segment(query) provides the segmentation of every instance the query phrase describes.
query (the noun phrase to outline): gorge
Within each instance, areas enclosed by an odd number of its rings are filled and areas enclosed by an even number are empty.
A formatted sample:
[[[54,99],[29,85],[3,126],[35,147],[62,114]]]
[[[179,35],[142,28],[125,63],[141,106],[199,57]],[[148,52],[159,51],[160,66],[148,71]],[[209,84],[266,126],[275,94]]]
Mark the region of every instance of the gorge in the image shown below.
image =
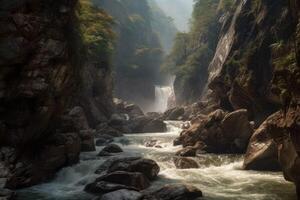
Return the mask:
[[[300,0],[294,0],[119,0],[3,0],[0,4],[0,97],[0,200],[86,200],[90,199],[109,200],[253,200],[300,200]]]

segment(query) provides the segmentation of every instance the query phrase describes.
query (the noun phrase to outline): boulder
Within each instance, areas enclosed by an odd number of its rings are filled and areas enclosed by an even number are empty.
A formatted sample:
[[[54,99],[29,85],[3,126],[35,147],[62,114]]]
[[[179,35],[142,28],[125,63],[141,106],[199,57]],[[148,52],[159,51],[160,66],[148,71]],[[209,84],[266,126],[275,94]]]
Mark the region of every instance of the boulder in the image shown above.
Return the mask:
[[[268,126],[266,120],[255,132],[251,138],[248,147],[244,160],[243,168],[247,170],[258,170],[277,171],[281,170],[281,168],[278,159],[278,152],[276,144],[272,139],[270,133],[268,133],[267,125]]]
[[[210,114],[205,117],[202,116],[197,120],[192,123],[191,127],[186,130],[184,130],[176,140],[176,144],[181,144],[185,147],[192,147],[202,152],[215,153],[244,153],[246,150],[248,142],[252,134],[253,130],[251,125],[247,118],[247,112],[243,110],[236,111],[228,114],[221,110],[216,110]]]
[[[16,193],[15,192],[8,189],[6,189],[0,188],[0,199],[3,200],[12,200],[16,197]]]
[[[114,163],[109,167],[108,172],[121,171],[135,172],[139,172],[146,176],[149,180],[153,180],[157,177],[160,170],[160,168],[156,162],[152,160],[148,159],[138,159],[136,160],[132,160],[128,162],[125,161],[121,162],[116,162]]]
[[[79,136],[80,134],[81,142],[81,150],[82,152],[86,152],[95,151],[96,150],[95,146],[94,137],[95,131],[90,129],[88,130],[81,130]]]
[[[176,120],[183,119],[183,115],[185,114],[185,109],[182,107],[176,107],[171,109],[170,109],[165,112],[163,118],[166,120]]]
[[[191,158],[178,157],[174,157],[173,160],[176,167],[176,168],[180,169],[184,169],[199,168],[199,166],[197,162]]]
[[[97,178],[95,182],[98,182],[103,181],[118,184],[127,186],[135,188],[139,190],[141,190],[145,189],[150,186],[150,183],[146,176],[139,172],[131,172],[119,171],[115,171],[102,176],[98,178]]]
[[[98,156],[106,156],[113,155],[115,153],[119,153],[123,152],[122,148],[115,144],[110,144],[106,146],[99,152]]]
[[[112,183],[104,181],[96,181],[87,185],[86,186],[84,190],[87,192],[97,194],[103,194],[115,191],[122,189],[134,190],[138,190],[137,188],[128,186],[122,184]]]
[[[142,200],[143,196],[142,194],[136,191],[132,190],[125,189],[121,189],[113,192],[108,193],[102,196],[99,200]]]
[[[108,159],[103,163],[99,166],[95,172],[97,174],[102,174],[100,175],[107,174],[107,173],[111,166],[116,164],[117,163],[129,163],[136,160],[142,159],[141,157],[133,156],[115,156]]]
[[[104,134],[102,135],[98,135],[96,142],[96,146],[103,146],[108,144],[112,142],[113,142],[113,136],[107,135],[108,134]]]
[[[221,127],[223,131],[223,137],[224,137],[228,140],[233,140],[236,148],[243,152],[247,147],[249,140],[253,133],[253,127],[248,119],[248,115],[247,110],[243,109],[241,109],[228,114],[225,116],[221,123]]]
[[[100,139],[103,134],[108,135],[114,137],[122,137],[123,135],[121,131],[114,128],[108,125],[108,123],[101,123],[103,124],[99,124],[96,128],[96,138],[100,137]]]
[[[148,147],[155,147],[157,144],[158,140],[151,140],[146,142],[145,141],[145,146]]]
[[[142,130],[143,133],[151,133],[162,132],[166,132],[167,130],[166,124],[163,121],[156,119],[152,120],[150,122],[146,123]]]
[[[189,147],[186,147],[176,152],[177,157],[178,156],[187,157],[195,157],[196,155],[196,149],[192,147],[188,146]]]
[[[153,196],[160,200],[195,200],[203,196],[202,191],[197,188],[193,186],[187,185],[175,184],[171,184],[173,185],[166,185],[158,190],[152,193],[150,196]]]

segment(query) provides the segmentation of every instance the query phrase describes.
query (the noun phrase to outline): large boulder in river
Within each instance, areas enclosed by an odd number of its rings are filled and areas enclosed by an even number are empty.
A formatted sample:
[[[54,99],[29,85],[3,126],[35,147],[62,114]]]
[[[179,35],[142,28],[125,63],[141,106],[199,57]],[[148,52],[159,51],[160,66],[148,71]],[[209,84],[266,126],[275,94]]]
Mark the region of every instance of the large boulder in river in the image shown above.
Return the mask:
[[[276,113],[266,120],[267,122],[267,127],[268,131],[273,139],[277,145],[278,153],[278,159],[282,169],[285,178],[290,181],[294,182],[298,190],[298,197],[300,198],[299,188],[300,186],[300,133],[300,103],[298,103],[289,108],[286,113],[280,111]]]
[[[199,168],[199,166],[197,162],[191,158],[181,157],[174,157],[173,160],[176,167],[176,168],[180,169],[184,169]]]
[[[185,110],[183,107],[177,107],[170,109],[165,112],[163,116],[164,119],[167,120],[182,120],[184,118]]]
[[[94,183],[91,184],[93,184],[103,181],[111,183],[118,184],[135,188],[138,190],[142,190],[145,189],[150,186],[150,183],[146,176],[139,172],[131,172],[119,171],[115,171],[102,176],[96,179]]]
[[[123,152],[122,148],[116,144],[110,144],[106,146],[99,152],[98,156],[111,156],[117,153],[119,153]]]
[[[247,152],[246,152],[244,161],[243,168],[247,170],[266,170],[268,171],[281,170],[281,168],[278,159],[278,152],[276,143],[275,143],[271,137],[270,133],[268,131],[268,125],[266,120],[255,132],[251,138],[248,147]]]
[[[166,132],[167,130],[166,124],[161,120],[157,119],[153,119],[149,117],[145,116],[141,116],[143,117],[139,117],[132,120],[129,120],[127,126],[133,133],[145,133]]]
[[[182,144],[184,148],[189,146],[197,149],[198,150],[203,150],[209,153],[244,153],[246,150],[248,142],[253,132],[253,129],[251,124],[247,117],[247,110],[239,110],[228,114],[221,110],[217,110],[210,114],[205,117],[201,116],[198,120],[193,122],[192,126],[188,129],[183,131],[178,139],[176,139],[176,144]]]
[[[160,168],[156,162],[152,160],[138,157],[114,157],[110,159],[109,159],[100,166],[99,167],[96,172],[98,174],[105,174],[117,171],[138,172],[139,172],[146,176],[149,180],[153,180],[157,177],[160,170]]]
[[[100,198],[97,199],[100,200],[142,200],[143,196],[144,195],[136,191],[132,190],[125,189],[121,189],[113,192],[108,193],[104,195]]]
[[[172,184],[170,185],[166,185],[154,192],[149,195],[151,197],[149,198],[150,200],[152,195],[154,197],[158,200],[195,200],[203,196],[202,191],[197,188],[193,186],[188,185],[176,184]]]

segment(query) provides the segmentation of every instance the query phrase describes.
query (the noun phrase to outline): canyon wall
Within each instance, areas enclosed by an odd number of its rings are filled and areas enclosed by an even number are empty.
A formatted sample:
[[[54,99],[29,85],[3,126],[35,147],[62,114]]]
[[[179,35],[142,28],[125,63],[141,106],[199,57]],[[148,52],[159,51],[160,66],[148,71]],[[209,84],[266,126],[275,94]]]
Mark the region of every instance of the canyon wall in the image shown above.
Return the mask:
[[[86,29],[90,25],[85,22],[90,16],[85,16],[84,9],[91,9],[96,12],[97,19],[104,23],[105,27],[109,30],[108,16],[91,8],[88,2],[84,0],[78,5],[78,0],[48,1],[44,0],[14,1],[6,0],[1,2],[1,14],[0,23],[3,27],[0,32],[0,103],[0,173],[1,187],[18,188],[29,186],[50,178],[57,170],[64,166],[75,163],[79,160],[79,151],[88,151],[94,149],[92,127],[109,117],[112,108],[111,87],[111,74],[108,63],[108,54],[100,54],[97,63],[90,52],[94,50],[84,36],[95,34],[90,32],[83,31],[82,24]]]

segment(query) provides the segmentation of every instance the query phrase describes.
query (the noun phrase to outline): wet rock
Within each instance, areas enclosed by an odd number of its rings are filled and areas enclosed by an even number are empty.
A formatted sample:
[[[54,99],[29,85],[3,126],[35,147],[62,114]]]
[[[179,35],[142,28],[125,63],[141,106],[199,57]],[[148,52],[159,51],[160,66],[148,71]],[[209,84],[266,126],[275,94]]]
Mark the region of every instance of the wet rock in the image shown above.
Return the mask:
[[[157,145],[158,140],[149,140],[151,141],[147,141],[145,144],[146,147],[153,147]]]
[[[142,200],[143,195],[140,193],[136,191],[126,189],[122,189],[114,192],[108,193],[104,195],[100,198],[98,199],[103,200]]]
[[[196,155],[196,149],[192,147],[186,147],[176,152],[177,157],[178,156],[187,157],[195,157]]]
[[[174,185],[167,185],[156,191],[151,194],[150,196],[153,196],[160,200],[195,200],[203,196],[202,191],[193,186],[177,184],[172,184]]]
[[[103,181],[117,184],[124,185],[131,187],[136,188],[139,190],[141,190],[145,189],[150,186],[150,183],[146,176],[139,172],[129,172],[119,171],[115,171],[102,176],[98,178],[97,178],[95,182]]]
[[[209,153],[241,153],[245,152],[249,140],[252,134],[253,129],[251,125],[247,118],[247,112],[243,110],[236,111],[228,114],[221,110],[217,110],[203,118],[202,117],[195,121],[189,129],[183,131],[180,135],[176,140],[176,144],[181,144],[185,147],[194,147],[195,149],[205,151]]]
[[[113,137],[109,135],[104,134],[102,135],[98,135],[96,142],[96,146],[103,146],[108,144],[112,142],[113,142]]]
[[[134,190],[138,190],[137,188],[128,186],[122,184],[112,183],[104,181],[96,181],[87,185],[86,186],[84,190],[87,192],[97,194],[103,194],[115,191],[122,189]]]
[[[120,130],[118,130],[108,125],[108,123],[101,123],[103,124],[99,124],[96,128],[96,138],[100,137],[101,139],[101,136],[105,134],[105,135],[109,135],[113,137],[119,137],[123,136],[123,135]]]
[[[149,180],[153,180],[157,177],[160,170],[160,168],[156,162],[152,160],[148,159],[139,159],[135,160],[131,160],[128,162],[125,161],[121,162],[116,162],[109,167],[108,172],[121,171],[135,172],[139,172],[146,176]]]
[[[167,130],[166,124],[163,121],[155,119],[153,120],[152,120],[145,125],[142,130],[143,133],[149,133],[162,132],[166,132]]]
[[[173,144],[174,146],[178,146],[182,144],[181,140],[179,139],[181,138],[176,138],[175,140],[174,138]]]
[[[95,151],[96,150],[95,146],[94,137],[95,131],[90,129],[88,130],[84,130],[80,131],[80,135],[79,133],[81,140],[81,150],[82,152],[86,152]]]
[[[228,140],[234,140],[235,147],[241,150],[241,152],[245,150],[247,147],[250,138],[253,133],[253,127],[248,119],[248,114],[247,110],[243,109],[241,109],[228,114],[225,116],[221,123],[221,125],[223,132],[223,137],[224,137]]]
[[[183,119],[183,116],[185,112],[185,109],[182,107],[176,107],[174,108],[173,108],[169,110],[168,110],[164,113],[164,117],[162,117],[166,120],[179,120],[180,118]]]
[[[278,152],[276,144],[272,139],[270,133],[268,133],[268,131],[267,126],[268,128],[267,122],[264,122],[255,132],[251,138],[248,147],[247,152],[246,152],[244,161],[243,168],[247,170],[258,170],[277,171],[281,170],[281,168],[278,159]]]
[[[138,117],[132,120],[128,121],[127,127],[134,133],[148,133],[159,132],[163,132],[167,131],[166,125],[162,120],[154,119],[149,118],[151,117],[141,116],[143,117]]]
[[[125,110],[125,114],[126,113],[132,118],[138,117],[140,116],[144,116],[144,114],[140,107],[134,104],[128,104],[130,105],[125,105],[124,110]]]
[[[95,172],[97,174],[106,174],[108,170],[109,170],[111,166],[116,164],[117,163],[129,163],[136,160],[141,159],[141,157],[131,156],[115,156],[117,157],[112,157],[108,159],[102,164],[99,166]]]
[[[294,182],[297,187],[298,184],[298,189],[299,191],[300,175],[300,139],[299,135],[300,125],[300,106],[299,101],[297,104],[290,107],[285,114],[281,111],[276,113],[266,120],[267,122],[267,127],[268,131],[273,139],[277,145],[278,153],[278,159],[282,169],[285,179],[289,181]]]
[[[110,144],[106,146],[99,152],[98,156],[111,156],[115,154],[115,153],[119,153],[123,152],[122,148],[115,144]]]
[[[176,167],[176,168],[180,169],[184,169],[199,168],[199,166],[197,162],[191,158],[175,157],[174,156],[173,160]]]
[[[0,188],[0,199],[3,200],[11,200],[15,199],[16,195],[16,194],[15,192],[8,189],[6,189]]]

